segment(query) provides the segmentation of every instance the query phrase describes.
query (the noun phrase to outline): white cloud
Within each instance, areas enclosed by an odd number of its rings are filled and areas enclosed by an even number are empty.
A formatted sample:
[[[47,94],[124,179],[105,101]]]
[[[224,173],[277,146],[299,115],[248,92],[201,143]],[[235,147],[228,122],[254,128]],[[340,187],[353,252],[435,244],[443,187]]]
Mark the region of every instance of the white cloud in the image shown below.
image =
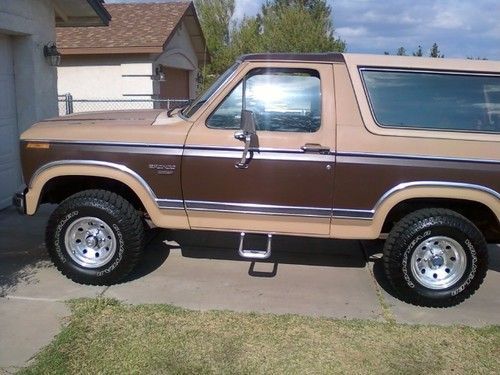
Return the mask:
[[[367,36],[367,30],[366,28],[359,26],[361,27],[341,27],[336,29],[336,34],[343,36],[341,37],[343,38],[347,38],[347,39],[355,37]]]

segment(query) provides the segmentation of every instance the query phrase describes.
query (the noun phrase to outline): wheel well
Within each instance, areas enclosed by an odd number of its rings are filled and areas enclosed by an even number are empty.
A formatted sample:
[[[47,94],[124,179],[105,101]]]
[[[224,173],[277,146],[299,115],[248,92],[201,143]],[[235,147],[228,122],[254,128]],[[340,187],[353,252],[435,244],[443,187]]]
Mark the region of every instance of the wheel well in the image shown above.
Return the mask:
[[[81,191],[92,189],[99,189],[111,191],[121,196],[132,204],[138,211],[146,212],[145,208],[138,196],[131,188],[122,182],[110,178],[89,176],[61,176],[50,179],[44,186],[41,193],[39,204],[46,203],[51,203],[58,204],[68,197]]]
[[[382,233],[388,233],[394,225],[406,215],[419,209],[428,208],[446,208],[454,211],[464,216],[474,223],[481,231],[489,242],[496,242],[500,241],[500,224],[495,214],[490,208],[483,204],[478,202],[460,199],[432,198],[417,198],[406,200],[399,203],[390,210],[384,222]]]

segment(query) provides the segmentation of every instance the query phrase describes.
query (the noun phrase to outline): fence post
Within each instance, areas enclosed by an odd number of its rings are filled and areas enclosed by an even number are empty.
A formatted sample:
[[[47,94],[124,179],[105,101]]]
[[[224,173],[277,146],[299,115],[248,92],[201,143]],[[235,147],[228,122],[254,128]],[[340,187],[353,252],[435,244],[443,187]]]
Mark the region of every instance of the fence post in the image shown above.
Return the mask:
[[[66,115],[74,113],[73,112],[73,98],[71,94],[70,93],[66,93],[65,96],[65,103]]]

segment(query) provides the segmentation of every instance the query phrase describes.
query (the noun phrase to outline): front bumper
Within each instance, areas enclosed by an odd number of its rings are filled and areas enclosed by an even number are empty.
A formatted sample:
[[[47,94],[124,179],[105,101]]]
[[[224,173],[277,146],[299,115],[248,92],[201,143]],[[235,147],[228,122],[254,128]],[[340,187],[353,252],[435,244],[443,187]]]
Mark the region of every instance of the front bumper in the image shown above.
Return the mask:
[[[20,214],[26,214],[26,197],[25,199],[26,193],[26,189],[25,189],[21,192],[19,192],[14,195],[12,201],[17,210]]]

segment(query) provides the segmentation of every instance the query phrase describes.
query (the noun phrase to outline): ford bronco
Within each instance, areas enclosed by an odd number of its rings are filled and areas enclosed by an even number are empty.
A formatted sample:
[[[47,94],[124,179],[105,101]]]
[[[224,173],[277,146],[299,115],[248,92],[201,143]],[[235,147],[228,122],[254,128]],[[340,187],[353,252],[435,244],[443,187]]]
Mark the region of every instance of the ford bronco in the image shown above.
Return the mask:
[[[201,230],[232,231],[240,233],[239,254],[245,258],[264,259],[271,254],[273,234],[348,239],[386,239],[383,252],[385,274],[402,300],[418,305],[438,307],[457,305],[479,289],[488,268],[487,242],[500,243],[500,62],[326,53],[322,54],[256,54],[243,56],[190,106],[172,111],[146,110],[82,113],[41,121],[21,135],[21,157],[26,188],[13,198],[20,211],[32,216],[43,203],[58,203],[48,222],[45,242],[53,262],[64,275],[79,283],[100,285],[118,282],[129,273],[141,257],[146,227]],[[261,249],[246,249],[245,234],[262,235],[267,244]]]

